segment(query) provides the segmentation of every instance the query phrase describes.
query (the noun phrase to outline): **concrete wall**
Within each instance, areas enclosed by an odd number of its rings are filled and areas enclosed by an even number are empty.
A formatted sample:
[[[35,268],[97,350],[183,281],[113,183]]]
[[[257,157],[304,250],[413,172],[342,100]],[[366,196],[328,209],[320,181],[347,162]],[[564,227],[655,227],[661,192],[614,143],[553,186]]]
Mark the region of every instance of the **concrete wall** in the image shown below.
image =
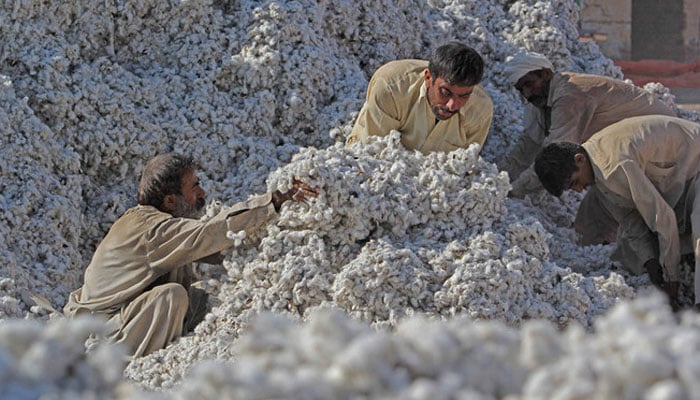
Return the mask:
[[[633,58],[632,32],[632,4],[633,0],[585,0],[581,11],[580,32],[583,40],[596,40],[604,54],[614,59],[623,60],[629,60]],[[678,61],[692,61],[700,58],[700,0],[683,0],[683,10],[685,17],[682,26],[678,27],[681,31],[683,46],[679,56],[678,50],[671,55],[655,54],[653,58],[674,58]],[[665,0],[657,0],[661,6]]]
[[[686,45],[686,60],[688,61],[700,59],[700,1],[696,0],[686,0],[684,4],[684,9],[686,18],[685,21],[685,28],[683,32],[685,47]]]
[[[613,59],[622,59],[626,60],[631,58],[631,0],[587,0],[581,12],[580,32],[585,40],[594,39],[593,34],[596,34],[598,44],[604,54]],[[605,34],[605,38],[600,36]]]

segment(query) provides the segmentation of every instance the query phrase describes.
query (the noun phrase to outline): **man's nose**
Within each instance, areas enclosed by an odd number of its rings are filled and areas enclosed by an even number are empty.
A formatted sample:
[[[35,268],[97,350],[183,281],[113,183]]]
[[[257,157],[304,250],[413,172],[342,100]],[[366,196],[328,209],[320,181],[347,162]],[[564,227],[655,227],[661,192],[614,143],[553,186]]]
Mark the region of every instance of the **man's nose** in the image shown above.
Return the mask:
[[[459,109],[465,102],[466,101],[462,101],[452,98],[447,102],[446,107],[451,111],[455,111]]]

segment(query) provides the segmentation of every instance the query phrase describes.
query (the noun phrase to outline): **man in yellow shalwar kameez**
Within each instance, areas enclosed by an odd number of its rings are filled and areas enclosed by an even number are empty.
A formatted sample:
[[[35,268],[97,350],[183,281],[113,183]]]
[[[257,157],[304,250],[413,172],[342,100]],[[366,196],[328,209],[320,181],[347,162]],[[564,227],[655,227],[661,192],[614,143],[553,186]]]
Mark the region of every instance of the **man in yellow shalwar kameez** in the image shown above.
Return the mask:
[[[484,64],[480,55],[472,48],[458,42],[452,42],[434,49],[429,61],[412,59],[392,61],[380,67],[371,78],[367,91],[366,100],[357,118],[352,131],[347,140],[348,145],[358,142],[366,143],[369,136],[386,136],[393,130],[401,131],[401,143],[407,150],[417,150],[425,154],[432,152],[446,152],[468,147],[475,142],[483,146],[490,128],[493,112],[493,104],[487,92],[477,84],[482,80]]]

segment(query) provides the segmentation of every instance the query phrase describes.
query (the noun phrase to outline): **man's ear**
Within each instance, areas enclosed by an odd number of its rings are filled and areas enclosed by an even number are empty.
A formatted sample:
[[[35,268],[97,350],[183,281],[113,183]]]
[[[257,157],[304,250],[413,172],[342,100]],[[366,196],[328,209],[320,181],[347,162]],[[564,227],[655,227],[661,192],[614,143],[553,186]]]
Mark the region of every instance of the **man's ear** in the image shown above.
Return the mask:
[[[574,158],[574,162],[577,167],[580,167],[587,159],[586,155],[582,153],[575,153]]]
[[[429,70],[429,69],[425,68],[427,69],[424,72],[424,79],[427,86],[431,86],[432,82],[432,76]]]
[[[176,210],[177,206],[177,195],[173,194],[169,194],[165,196],[161,205],[159,208],[161,211],[170,213]]]

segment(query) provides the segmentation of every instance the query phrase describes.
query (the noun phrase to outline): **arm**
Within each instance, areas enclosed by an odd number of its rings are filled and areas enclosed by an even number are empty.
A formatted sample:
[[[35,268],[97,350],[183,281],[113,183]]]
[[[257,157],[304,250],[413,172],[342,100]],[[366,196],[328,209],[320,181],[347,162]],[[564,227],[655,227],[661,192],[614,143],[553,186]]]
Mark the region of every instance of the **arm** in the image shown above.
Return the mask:
[[[367,139],[370,135],[379,136],[386,136],[393,130],[399,130],[401,123],[399,119],[397,105],[394,98],[387,85],[385,80],[380,78],[374,79],[369,84],[365,103],[361,109],[351,133],[347,140],[346,145],[350,145],[356,142],[366,143]]]
[[[468,110],[468,115],[473,117],[461,125],[466,137],[470,143],[478,143],[482,150],[491,126],[493,115],[493,103],[486,90],[480,86],[476,86],[471,98],[467,104]]]
[[[529,105],[525,107],[524,124],[525,128],[520,136],[516,144],[505,159],[499,163],[499,169],[505,170],[509,175],[512,186],[511,195],[517,197],[522,197],[526,194],[533,192],[542,188],[538,178],[534,172],[533,163],[538,153],[541,149],[545,138],[544,133],[544,124],[543,113],[533,106]]]
[[[659,260],[665,271],[669,282],[678,282],[678,266],[680,262],[680,243],[675,213],[644,173],[642,169],[634,161],[626,160],[610,175],[609,181],[613,182],[617,188],[626,187],[627,194],[633,201],[637,210],[651,231],[657,232],[659,247]]]
[[[541,112],[539,118],[531,121],[504,165],[512,180],[511,196],[519,198],[542,189],[542,185],[534,171],[534,160],[541,149],[550,143],[562,141],[581,143],[587,139],[584,134],[595,109],[595,103],[587,100],[587,96],[576,100],[564,98],[558,100],[558,104],[553,106],[549,134],[545,136],[545,122]]]
[[[551,121],[549,134],[544,140],[542,147],[554,142],[567,141],[580,144],[586,141],[593,132],[587,133],[592,118],[598,106],[596,99],[588,96],[572,92],[554,99],[552,104]]]
[[[533,140],[530,136],[523,132],[516,144],[507,156],[498,163],[499,169],[506,171],[509,175],[512,182],[519,178],[520,174],[527,169],[531,167],[537,154],[541,148],[541,142]]]
[[[223,210],[208,221],[203,221],[185,218],[169,218],[160,223],[149,238],[148,251],[149,264],[154,268],[158,268],[167,271],[191,262],[207,258],[233,245],[233,241],[226,236],[228,231],[237,232],[243,230],[249,235],[258,229],[276,215],[283,203],[289,200],[299,202],[305,202],[311,197],[317,197],[317,190],[294,178],[290,190],[284,193],[277,191],[253,198],[247,201],[237,203],[230,207]]]
[[[226,234],[228,230],[236,232],[243,230],[250,234],[268,221],[276,214],[271,195],[266,194],[224,209],[219,214],[206,221],[183,218],[170,218],[163,221],[148,235],[147,242],[149,265],[153,268],[165,273],[181,266],[214,254],[232,246],[233,241],[227,238]]]
[[[543,189],[543,187],[534,169],[534,165],[531,165],[520,174],[516,180],[511,183],[512,188],[509,193],[510,197],[520,198],[524,198],[526,195],[531,194]]]

